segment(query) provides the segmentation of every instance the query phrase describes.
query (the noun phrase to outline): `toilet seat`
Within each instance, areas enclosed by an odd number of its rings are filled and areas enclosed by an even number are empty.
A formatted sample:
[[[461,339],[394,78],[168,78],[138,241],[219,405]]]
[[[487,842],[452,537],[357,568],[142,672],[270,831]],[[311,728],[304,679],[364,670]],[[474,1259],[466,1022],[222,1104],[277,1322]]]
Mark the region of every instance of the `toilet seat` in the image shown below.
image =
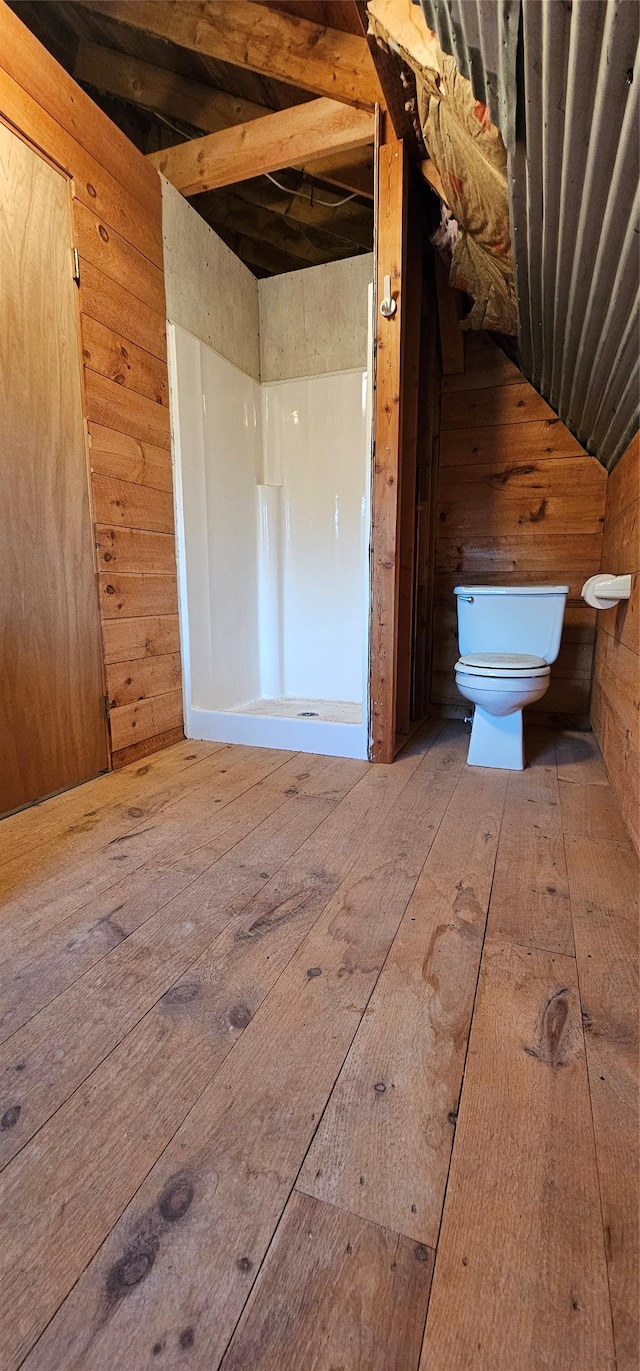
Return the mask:
[[[456,664],[455,670],[471,675],[482,676],[493,678],[520,678],[550,675],[550,668],[543,658],[530,654],[502,653],[469,653],[461,657]]]

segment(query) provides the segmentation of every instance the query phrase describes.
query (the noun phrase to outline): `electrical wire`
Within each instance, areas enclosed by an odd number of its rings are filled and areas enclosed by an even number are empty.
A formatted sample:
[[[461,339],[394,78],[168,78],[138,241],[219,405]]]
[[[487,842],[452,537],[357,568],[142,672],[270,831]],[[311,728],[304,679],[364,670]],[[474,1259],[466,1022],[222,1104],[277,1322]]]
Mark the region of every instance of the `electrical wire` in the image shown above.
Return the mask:
[[[266,178],[274,184],[279,189],[285,193],[305,199],[311,204],[315,204],[332,209],[337,208],[356,198],[358,193],[352,193],[341,199],[336,201],[327,201],[316,196],[312,193],[307,195],[304,191],[297,190],[293,190],[283,185],[270,173],[265,173]]]

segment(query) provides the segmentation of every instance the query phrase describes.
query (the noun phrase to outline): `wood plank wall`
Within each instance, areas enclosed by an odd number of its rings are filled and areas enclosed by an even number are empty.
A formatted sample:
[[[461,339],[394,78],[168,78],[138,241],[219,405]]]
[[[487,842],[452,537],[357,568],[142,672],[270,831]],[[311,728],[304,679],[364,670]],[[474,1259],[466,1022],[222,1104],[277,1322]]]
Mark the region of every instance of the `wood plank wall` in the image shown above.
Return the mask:
[[[166,353],[160,181],[157,172],[47,52],[5,4],[0,0],[0,117],[71,178],[73,197],[73,228],[80,259],[80,302],[86,421],[90,455],[94,527],[105,662],[105,688],[109,695],[112,757],[115,768],[183,737]]]
[[[432,712],[463,718],[468,708],[455,689],[454,666],[458,656],[456,606],[452,591],[457,583],[496,584],[510,582],[570,585],[560,656],[553,667],[549,692],[531,709],[539,722],[587,728],[597,614],[581,600],[581,587],[588,576],[599,571],[607,477],[601,465],[583,449],[525,378],[487,335],[466,335],[464,373],[443,377],[436,524],[434,635],[431,692]]]
[[[611,783],[617,795],[628,829],[636,847],[640,851],[640,574],[640,437],[638,433],[608,479],[601,570],[615,574],[632,573],[632,598],[609,610],[599,612],[597,618],[597,640],[591,709],[592,725],[602,751]]]

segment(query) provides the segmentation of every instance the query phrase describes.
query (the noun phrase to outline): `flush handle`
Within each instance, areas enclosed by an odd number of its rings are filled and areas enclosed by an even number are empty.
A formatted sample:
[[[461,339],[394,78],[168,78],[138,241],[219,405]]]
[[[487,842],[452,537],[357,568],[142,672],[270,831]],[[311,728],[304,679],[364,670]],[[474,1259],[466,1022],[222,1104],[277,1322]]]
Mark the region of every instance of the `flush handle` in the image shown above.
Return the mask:
[[[473,603],[474,601],[474,597],[472,596],[467,596],[465,597],[461,597],[461,599],[468,603]]]

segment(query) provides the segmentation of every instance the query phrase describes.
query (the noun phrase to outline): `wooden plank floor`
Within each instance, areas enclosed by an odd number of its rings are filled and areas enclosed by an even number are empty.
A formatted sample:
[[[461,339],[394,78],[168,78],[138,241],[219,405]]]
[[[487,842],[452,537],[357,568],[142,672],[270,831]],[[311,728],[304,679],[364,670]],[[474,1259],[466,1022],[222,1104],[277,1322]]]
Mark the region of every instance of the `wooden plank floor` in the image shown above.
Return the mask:
[[[533,731],[524,774],[465,767],[467,731],[458,723],[430,722],[389,767],[260,749],[187,742],[0,822],[0,1371],[97,1371],[190,1368],[196,1371],[602,1371],[638,1371],[638,966],[638,864],[592,736]]]

